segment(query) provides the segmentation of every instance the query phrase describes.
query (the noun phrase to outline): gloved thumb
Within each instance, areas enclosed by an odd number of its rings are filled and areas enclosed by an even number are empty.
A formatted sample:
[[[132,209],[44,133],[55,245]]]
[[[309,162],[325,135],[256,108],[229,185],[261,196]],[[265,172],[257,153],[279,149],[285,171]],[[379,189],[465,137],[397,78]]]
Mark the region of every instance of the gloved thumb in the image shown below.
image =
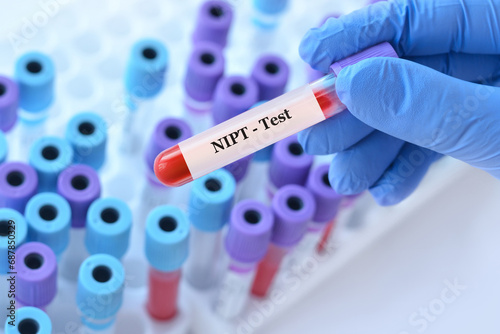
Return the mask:
[[[403,140],[453,157],[490,172],[495,178],[500,178],[500,88],[467,82],[446,75],[421,65],[403,59],[383,58],[373,58],[345,68],[340,72],[336,84],[337,93],[340,99],[354,116],[371,127]]]

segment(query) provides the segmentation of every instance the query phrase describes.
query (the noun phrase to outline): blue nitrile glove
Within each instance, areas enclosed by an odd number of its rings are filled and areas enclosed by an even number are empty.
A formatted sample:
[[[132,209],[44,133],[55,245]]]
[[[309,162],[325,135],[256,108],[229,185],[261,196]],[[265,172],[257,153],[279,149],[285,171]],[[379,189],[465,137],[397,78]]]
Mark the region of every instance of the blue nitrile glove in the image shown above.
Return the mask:
[[[322,27],[310,30],[303,39],[300,49],[301,57],[314,68],[326,73],[330,64],[375,44],[388,41],[403,59],[387,58],[368,59],[342,70],[337,79],[337,92],[340,99],[350,110],[335,116],[300,133],[299,140],[309,154],[337,154],[332,161],[329,178],[335,190],[343,194],[353,194],[368,189],[380,205],[389,205],[398,203],[414,191],[431,164],[443,154],[465,161],[500,178],[500,88],[488,86],[496,81],[500,73],[500,2],[492,0],[397,0],[377,3],[336,19],[329,19]]]

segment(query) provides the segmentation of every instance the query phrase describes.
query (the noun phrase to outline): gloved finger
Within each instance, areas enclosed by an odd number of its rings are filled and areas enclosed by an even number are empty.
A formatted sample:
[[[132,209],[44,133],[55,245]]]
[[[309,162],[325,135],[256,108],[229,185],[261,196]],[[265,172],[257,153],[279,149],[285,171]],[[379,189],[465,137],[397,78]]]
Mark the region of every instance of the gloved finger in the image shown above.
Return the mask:
[[[408,57],[406,59],[413,61],[425,66],[429,67],[446,74],[463,80],[474,82],[491,84],[496,79],[500,76],[500,55],[484,55],[457,53],[448,53],[439,55]]]
[[[378,204],[385,206],[397,204],[409,196],[417,187],[432,163],[439,159],[442,155],[433,151],[409,143],[405,143],[398,156],[393,163],[385,172],[381,178],[370,188],[370,192]]]
[[[319,28],[311,29],[302,40],[299,50],[301,57],[315,69],[326,73],[332,63],[379,43],[386,41],[390,42],[400,57],[433,55],[454,52],[459,53],[496,54],[500,53],[500,45],[497,41],[498,29],[500,25],[500,6],[493,0],[472,1],[454,0],[424,0],[420,1],[408,0],[396,0],[387,2],[380,2],[353,12],[336,19],[331,17]]]
[[[500,88],[472,83],[454,78],[407,60],[391,58],[372,58],[345,68],[340,72],[336,82],[336,88],[339,99],[344,103],[352,114],[365,123],[381,131],[406,141],[458,159],[485,170],[500,178],[500,113],[497,108],[500,104]]]
[[[330,183],[337,193],[348,195],[360,193],[373,185],[382,175],[397,156],[404,143],[403,141],[375,130],[374,132],[369,135],[358,143],[346,150],[339,153],[334,157],[330,166],[329,175]]]
[[[306,152],[311,155],[326,155],[336,153],[350,147],[371,133],[374,129],[359,120],[347,111],[345,111],[300,132],[298,136],[298,140]]]

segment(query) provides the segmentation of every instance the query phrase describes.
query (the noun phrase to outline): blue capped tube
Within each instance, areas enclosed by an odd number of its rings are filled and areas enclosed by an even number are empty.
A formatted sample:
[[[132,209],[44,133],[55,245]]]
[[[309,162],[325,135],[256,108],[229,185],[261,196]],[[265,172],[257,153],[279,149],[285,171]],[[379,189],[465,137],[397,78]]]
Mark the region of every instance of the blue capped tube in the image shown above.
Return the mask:
[[[49,317],[45,312],[40,309],[36,307],[22,307],[14,311],[14,321],[8,316],[4,326],[5,334],[27,334],[31,333],[42,334],[52,334],[52,323]]]
[[[12,245],[14,242],[15,247],[19,247],[26,241],[27,233],[27,225],[24,216],[17,211],[9,208],[0,208],[0,274],[5,274],[10,271],[14,271],[14,267],[8,261],[13,259],[9,257],[9,250],[12,250]]]

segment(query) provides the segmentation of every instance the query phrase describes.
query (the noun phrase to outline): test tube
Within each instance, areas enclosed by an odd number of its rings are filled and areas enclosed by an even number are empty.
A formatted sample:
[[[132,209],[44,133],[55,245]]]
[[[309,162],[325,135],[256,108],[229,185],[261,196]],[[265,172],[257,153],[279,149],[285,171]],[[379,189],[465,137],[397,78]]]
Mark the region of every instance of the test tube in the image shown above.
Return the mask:
[[[313,156],[306,154],[297,139],[297,135],[293,135],[275,144],[273,149],[272,156],[269,168],[269,174],[268,193],[271,199],[277,190],[285,185],[290,184],[305,185],[309,172],[313,162]]]
[[[131,229],[132,225],[132,212],[126,203],[119,199],[118,198],[103,198],[95,200],[90,206],[87,212],[87,218],[85,242],[89,254],[109,254],[120,260],[128,249]]]
[[[7,77],[0,75],[0,132],[9,132],[14,126],[16,122],[18,117],[19,95],[19,89],[17,85],[14,81]]]
[[[88,334],[93,333],[114,333],[113,326],[115,322],[116,316],[122,304],[125,278],[124,268],[117,258],[107,254],[96,254],[89,257],[81,264],[78,275],[78,284],[76,298],[77,306],[81,314],[81,320],[84,326],[84,333]]]
[[[93,201],[100,197],[101,191],[100,181],[96,171],[92,168],[86,165],[77,164],[69,167],[59,174],[58,181],[58,194],[65,198],[70,205],[72,214],[71,218],[70,241],[69,247],[61,259],[61,274],[68,279],[74,281],[77,279],[78,269],[83,260],[87,257],[87,251],[84,243],[86,230],[85,230],[87,213],[88,209]]]
[[[213,0],[209,1],[205,1],[199,9],[197,18],[193,34],[192,39],[195,44],[201,41],[209,41],[223,47],[225,47],[227,43],[229,31],[233,20],[233,12],[231,6],[226,1],[218,0]]]
[[[180,142],[192,136],[192,132],[190,127],[186,121],[182,119],[168,117],[161,120],[157,123],[147,145],[144,157],[146,164],[146,180],[141,191],[140,207],[141,217],[146,217],[150,210],[155,207],[163,204],[167,202],[170,193],[172,189],[164,187],[158,180],[154,173],[154,161],[157,154],[170,147],[174,146]]]
[[[285,91],[289,76],[289,67],[286,61],[280,56],[273,54],[266,54],[261,56],[253,66],[251,77],[257,84],[259,91],[259,101],[270,100],[282,95]]]
[[[235,205],[231,213],[229,229],[225,239],[225,248],[230,259],[230,263],[223,277],[219,291],[215,301],[215,312],[223,318],[228,319],[234,318],[240,314],[246,305],[257,265],[267,252],[271,236],[273,221],[273,215],[271,209],[262,203],[254,200],[244,200]]]
[[[261,28],[268,29],[274,29],[278,24],[280,20],[281,15],[287,10],[288,0],[252,0],[253,8],[253,21],[255,25]]]
[[[216,86],[218,82],[222,77],[224,72],[225,61],[222,49],[220,46],[211,42],[202,41],[195,44],[188,61],[188,65],[184,80],[184,86],[185,96],[184,103],[188,111],[190,111],[190,115],[197,115],[211,110],[213,98]],[[200,120],[198,116],[196,120]]]
[[[57,262],[55,254],[47,245],[37,242],[27,242],[17,249],[16,256],[17,286],[16,299],[21,305],[37,307],[43,309],[52,302],[57,292]]]
[[[372,57],[398,57],[391,45],[384,42],[333,64],[330,68],[333,72],[319,80],[296,89],[261,105],[236,116],[180,143],[174,147],[168,149],[157,156],[155,163],[155,173],[161,182],[170,186],[180,186],[277,142],[345,110],[346,108],[337,97],[335,89],[336,76],[342,68]],[[221,84],[222,80],[218,83],[218,89]],[[216,109],[214,103],[214,114]]]
[[[65,137],[72,147],[74,152],[73,157],[73,162],[77,164],[83,164],[88,165],[97,170],[98,170],[104,165],[106,154],[107,132],[107,126],[103,118],[96,113],[88,112],[82,112],[72,117],[67,125]]]
[[[48,334],[52,333],[52,323],[48,315],[41,309],[34,307],[23,307],[16,310],[14,308],[14,314],[9,315],[6,320],[4,329],[6,334]]]
[[[19,104],[20,108],[19,115],[22,127],[20,135],[21,145],[20,149],[24,151],[30,147],[33,141],[42,135],[45,130],[44,125],[49,113],[50,107],[54,100],[55,68],[54,64],[50,57],[45,54],[38,52],[28,52],[20,57],[15,64],[15,71],[14,77],[18,84],[19,90]]]
[[[1,130],[0,133],[0,164],[2,164],[7,159],[8,151],[8,144],[6,139],[5,136]]]
[[[37,194],[28,201],[25,212],[25,215],[28,226],[28,240],[34,242],[40,242],[50,247],[58,259],[67,248],[69,243],[69,239],[71,222],[71,209],[67,200],[63,197],[55,193],[46,192]]]
[[[124,103],[127,110],[124,121],[122,132],[121,151],[124,153],[131,153],[136,152],[142,147],[143,128],[146,117],[145,112],[150,113],[154,110],[153,105],[154,97],[158,95],[164,87],[169,58],[169,54],[163,43],[157,40],[148,38],[137,41],[132,47],[125,74],[125,98]],[[150,105],[146,105],[146,101],[151,101]]]
[[[30,198],[36,194],[38,183],[38,179],[36,171],[30,166],[21,162],[7,162],[0,165],[0,207],[6,207],[14,209],[23,214],[27,203]]]
[[[290,265],[301,264],[305,257],[316,253],[319,249],[324,232],[331,226],[330,229],[334,226],[339,209],[343,196],[336,193],[331,186],[328,178],[329,164],[322,164],[312,169],[307,180],[306,187],[313,195],[316,202],[316,210],[307,227],[307,232],[304,238],[292,254]]]
[[[179,283],[181,276],[181,268],[188,256],[189,232],[189,223],[184,213],[176,207],[165,205],[154,208],[148,216],[146,226],[146,256],[150,265],[149,274],[149,287],[146,307],[149,314],[152,318],[161,321],[166,321],[175,317],[178,312],[177,302],[178,296]]]
[[[198,289],[206,289],[214,286],[220,274],[222,235],[222,230],[228,221],[234,197],[236,185],[234,178],[228,171],[221,169],[209,174],[199,179],[193,183],[190,196],[188,213],[191,224],[190,245],[190,255],[186,264],[186,277],[188,282],[194,287]]]
[[[295,246],[300,242],[306,231],[308,221],[311,219],[316,209],[316,205],[313,196],[306,188],[296,185],[287,185],[278,190],[272,201],[272,206],[274,217],[274,222],[270,245],[266,255],[263,260],[259,263],[255,278],[253,282],[252,290],[252,294],[259,297],[265,297],[271,287],[277,273],[280,269],[283,258],[292,251]]]
[[[31,147],[29,157],[29,164],[36,170],[38,177],[38,192],[57,192],[57,176],[73,162],[73,149],[67,140],[61,138],[49,136],[45,136],[36,140]]]

